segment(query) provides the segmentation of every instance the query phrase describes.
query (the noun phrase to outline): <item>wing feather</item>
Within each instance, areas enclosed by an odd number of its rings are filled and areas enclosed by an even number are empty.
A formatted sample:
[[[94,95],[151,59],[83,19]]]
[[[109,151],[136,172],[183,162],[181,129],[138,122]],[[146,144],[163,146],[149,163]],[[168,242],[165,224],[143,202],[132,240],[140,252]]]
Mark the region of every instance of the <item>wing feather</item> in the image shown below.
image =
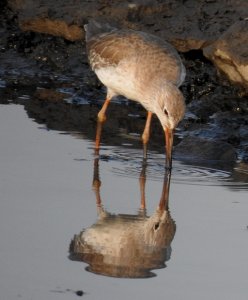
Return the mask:
[[[184,68],[180,58],[176,50],[168,43],[155,36],[146,33],[129,30],[115,30],[108,33],[105,33],[94,36],[89,40],[87,42],[87,49],[91,66],[93,70],[110,66],[117,66],[122,63],[128,63],[128,61],[133,64],[138,64],[132,68],[132,69],[141,74],[145,72],[150,72],[150,76],[158,75],[160,74],[168,80],[179,86],[181,79],[180,77]]]

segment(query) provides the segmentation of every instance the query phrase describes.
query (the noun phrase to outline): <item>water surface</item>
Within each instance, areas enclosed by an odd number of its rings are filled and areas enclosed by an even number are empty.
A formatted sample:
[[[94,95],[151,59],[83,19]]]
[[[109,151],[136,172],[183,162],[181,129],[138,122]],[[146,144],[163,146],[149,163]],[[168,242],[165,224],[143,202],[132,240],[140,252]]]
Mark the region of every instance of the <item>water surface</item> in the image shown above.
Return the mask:
[[[247,299],[248,255],[247,183],[245,170],[223,170],[205,166],[191,165],[175,160],[170,187],[170,214],[176,224],[176,232],[171,244],[171,252],[163,268],[152,271],[156,276],[145,279],[123,279],[97,275],[86,270],[87,264],[69,259],[69,246],[74,236],[97,221],[96,197],[92,187],[94,160],[92,141],[77,134],[63,134],[67,132],[51,130],[29,118],[22,105],[0,105],[0,164],[1,168],[0,175],[1,198],[0,205],[0,283],[1,299],[74,299],[80,296],[90,299],[117,299],[201,299]],[[125,145],[117,147],[108,145],[102,148],[99,164],[101,184],[101,197],[105,209],[114,214],[137,214],[140,206],[140,195],[139,178],[142,167],[142,148],[133,149]],[[163,156],[154,152],[150,153],[146,175],[146,191],[147,215],[151,215],[156,208],[160,198],[163,184]]]

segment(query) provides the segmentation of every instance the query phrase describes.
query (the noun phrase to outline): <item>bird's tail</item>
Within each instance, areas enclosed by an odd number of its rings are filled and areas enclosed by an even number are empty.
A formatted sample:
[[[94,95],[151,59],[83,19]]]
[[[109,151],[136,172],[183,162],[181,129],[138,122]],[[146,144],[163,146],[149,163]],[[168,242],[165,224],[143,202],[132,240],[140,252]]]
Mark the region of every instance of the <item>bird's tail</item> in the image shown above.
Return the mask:
[[[110,32],[116,29],[109,24],[107,23],[101,23],[93,19],[91,19],[88,24],[85,24],[84,27],[86,34],[86,41],[88,41],[94,36],[103,33]]]

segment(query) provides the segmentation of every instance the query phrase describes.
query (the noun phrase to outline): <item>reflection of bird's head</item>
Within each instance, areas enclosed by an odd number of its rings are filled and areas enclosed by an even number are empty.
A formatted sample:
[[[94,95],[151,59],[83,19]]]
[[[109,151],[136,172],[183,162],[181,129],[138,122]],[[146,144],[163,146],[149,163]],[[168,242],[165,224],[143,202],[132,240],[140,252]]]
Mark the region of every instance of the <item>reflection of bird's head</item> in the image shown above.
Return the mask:
[[[176,227],[175,223],[171,217],[168,211],[162,211],[158,209],[149,219],[146,223],[144,227],[144,238],[147,244],[151,245],[155,245],[159,247],[165,247],[169,244],[170,244],[173,239],[175,233]]]

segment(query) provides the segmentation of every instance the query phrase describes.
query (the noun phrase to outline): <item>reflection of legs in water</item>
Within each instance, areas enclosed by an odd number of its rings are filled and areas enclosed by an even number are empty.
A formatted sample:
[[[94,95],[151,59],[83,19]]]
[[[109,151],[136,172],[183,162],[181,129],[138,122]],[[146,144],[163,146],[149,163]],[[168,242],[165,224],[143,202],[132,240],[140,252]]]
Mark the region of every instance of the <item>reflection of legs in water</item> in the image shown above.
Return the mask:
[[[145,192],[146,176],[146,171],[147,163],[146,158],[143,158],[142,167],[139,179],[140,189],[140,193],[141,197],[140,202],[140,210],[144,210],[146,209]]]
[[[98,151],[95,151],[94,167],[93,178],[92,187],[95,193],[96,199],[96,203],[98,211],[98,213],[103,212],[104,210],[102,205],[102,201],[100,193],[101,182],[100,178],[99,169],[99,160]],[[140,209],[141,215],[145,214],[146,212],[145,190],[146,178],[146,170],[147,164],[146,159],[143,159],[141,172],[140,175],[139,179],[140,187],[140,196],[141,194],[140,203]]]
[[[97,155],[94,160],[94,166],[93,181],[92,186],[96,196],[96,202],[97,208],[99,213],[104,211],[103,210],[102,203],[101,199],[100,192],[101,183],[99,173],[99,158]],[[165,168],[165,172],[162,192],[158,208],[161,211],[168,210],[169,195],[170,185],[171,174],[171,170],[167,168]],[[140,211],[145,213],[146,209],[145,189],[146,181],[146,176],[147,160],[143,157],[142,168],[140,174],[139,180],[140,190]]]
[[[162,193],[161,196],[158,208],[159,208],[160,211],[164,211],[164,210],[168,211],[169,207],[168,208],[169,202],[169,195],[170,185],[171,173],[171,169],[165,168],[165,172],[164,176]],[[140,193],[141,197],[140,202],[140,210],[145,210],[146,208],[145,188],[146,182],[146,176],[147,160],[143,157],[142,168],[140,174],[139,180],[140,186]]]
[[[94,160],[94,167],[93,180],[92,187],[95,192],[96,198],[96,202],[97,208],[98,210],[102,208],[101,198],[100,193],[100,189],[101,183],[99,173],[99,157],[96,157]]]
[[[163,186],[162,192],[159,204],[159,209],[160,211],[164,211],[164,210],[168,211],[169,207],[168,208],[169,202],[169,191],[170,187],[171,171],[170,169],[165,168],[165,173],[164,177]]]

